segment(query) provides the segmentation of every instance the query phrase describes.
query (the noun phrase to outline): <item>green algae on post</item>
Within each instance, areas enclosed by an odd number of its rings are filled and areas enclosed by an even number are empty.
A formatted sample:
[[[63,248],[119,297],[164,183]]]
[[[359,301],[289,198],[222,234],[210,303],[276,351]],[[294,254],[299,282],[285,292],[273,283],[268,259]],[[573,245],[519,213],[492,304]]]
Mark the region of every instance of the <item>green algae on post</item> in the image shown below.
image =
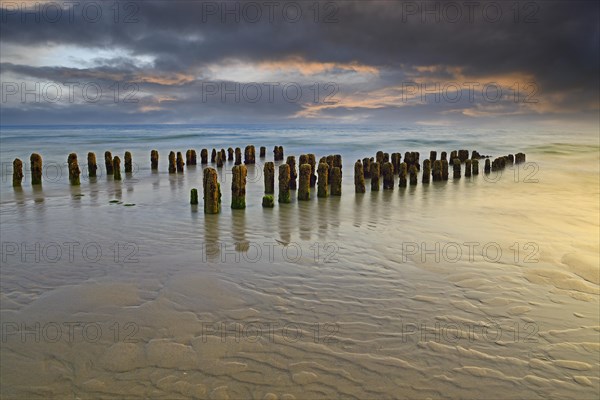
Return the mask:
[[[315,187],[317,181],[316,170],[316,158],[315,154],[311,153],[307,154],[307,159],[308,163],[311,167],[310,180],[310,187]]]
[[[418,181],[418,176],[417,178],[418,171],[417,166],[414,164],[410,166],[409,171],[409,182],[411,186],[416,185],[417,185]]]
[[[274,199],[272,195],[264,195],[262,199],[262,207],[269,208],[273,208],[274,206]]]
[[[291,200],[290,195],[289,182],[290,178],[290,174],[289,165],[284,163],[279,166],[279,174],[278,178],[279,188],[279,192],[278,203],[290,203]]]
[[[18,158],[14,158],[16,159],[13,162],[13,187],[20,187],[22,183],[23,175],[23,165],[22,161]]]
[[[389,162],[384,162],[382,169],[383,183],[383,189],[386,190],[393,190],[394,186],[394,173],[393,164]],[[384,159],[385,161],[385,156]]]
[[[124,155],[124,165],[125,173],[132,173],[133,169],[132,164],[132,156],[130,152],[128,151],[126,151]]]
[[[174,152],[172,150],[169,154],[168,159],[169,163],[168,172],[171,173],[176,173],[177,169],[176,168],[176,157]]]
[[[69,180],[71,184],[72,185],[76,186],[80,185],[80,170],[78,164],[77,156],[76,153],[70,153],[68,157],[67,164],[68,162]]]
[[[203,183],[204,205],[204,213],[209,214],[216,214],[220,212],[221,206],[221,198],[220,185],[218,181],[218,177],[217,172],[214,168],[209,167],[204,169],[203,174]]]
[[[370,164],[371,185],[371,191],[379,191],[380,179],[380,165],[378,162],[374,162]]]
[[[292,155],[287,157],[286,163],[290,166],[290,189],[295,190],[297,187],[297,178],[298,174],[296,170],[296,163],[295,156]]]
[[[246,192],[247,168],[245,165],[240,165],[232,167],[232,181],[231,188],[232,192],[231,209],[246,209],[246,198],[245,200]]]
[[[399,187],[406,187],[407,185],[408,164],[406,162],[406,157],[404,162],[401,163],[399,169]]]
[[[425,159],[423,162],[422,182],[423,183],[430,183],[431,175],[431,159]]]
[[[110,151],[106,151],[104,154],[105,160],[105,164],[106,172],[107,176],[112,175],[113,175],[113,159],[112,155]]]
[[[208,164],[208,151],[206,148],[202,148],[204,149],[201,149],[201,154],[200,152],[201,158],[201,164]]]
[[[264,187],[265,185],[264,193],[271,194],[275,193],[274,192],[274,178],[275,174],[274,163],[272,162],[266,162],[264,165],[263,169],[264,179]]]
[[[186,152],[186,165],[190,166],[193,165],[197,165],[196,151],[193,149],[188,149]]]
[[[87,157],[88,171],[88,175],[91,179],[91,177],[96,177],[97,175],[97,165],[95,153],[91,152],[88,152]]]
[[[115,156],[113,160],[113,174],[114,180],[121,180],[121,175],[120,164],[121,162],[119,157],[117,156]]]
[[[318,166],[318,171],[317,169],[318,177],[317,197],[322,198],[328,197],[329,193],[328,185],[329,183],[329,165],[325,162],[320,162]]]
[[[355,189],[355,193],[366,193],[363,165],[360,160],[355,161],[354,170],[354,177]]]
[[[191,205],[195,205],[199,204],[198,194],[198,190],[196,188],[192,188],[191,190],[190,197],[190,203]]]
[[[304,201],[310,199],[310,184],[311,168],[310,164],[301,164],[299,170],[299,175],[298,192],[297,196],[298,200],[302,200]]]
[[[331,186],[330,193],[333,196],[341,196],[342,194],[342,171],[340,167],[335,166],[331,169],[330,186]]]
[[[255,148],[253,145],[249,145],[245,147],[244,160],[244,164],[255,164]]]
[[[442,161],[440,160],[436,160],[433,162],[432,179],[434,182],[443,180],[442,179]]]

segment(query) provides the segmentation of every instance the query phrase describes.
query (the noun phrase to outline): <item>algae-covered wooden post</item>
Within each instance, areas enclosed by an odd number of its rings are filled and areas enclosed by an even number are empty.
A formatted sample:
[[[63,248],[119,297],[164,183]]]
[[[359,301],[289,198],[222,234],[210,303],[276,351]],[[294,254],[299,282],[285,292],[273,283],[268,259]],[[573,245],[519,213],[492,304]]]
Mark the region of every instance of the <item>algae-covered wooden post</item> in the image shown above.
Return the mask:
[[[176,156],[174,152],[172,150],[169,154],[168,159],[169,163],[168,172],[171,173],[176,173],[177,169],[176,168]]]
[[[150,158],[151,162],[151,170],[157,170],[158,168],[159,158],[159,154],[157,150],[153,150],[152,149]]]
[[[221,198],[220,185],[218,181],[218,177],[217,172],[214,168],[209,167],[204,169],[203,176],[203,183],[204,205],[204,213],[209,214],[216,214],[220,212],[221,206]]]
[[[472,172],[472,160],[468,159],[465,162],[465,177],[470,177]]]
[[[317,197],[322,198],[328,197],[329,193],[329,165],[325,162],[320,162],[317,169],[318,176],[317,191]]]
[[[305,201],[310,199],[310,184],[311,168],[310,164],[301,164],[299,170],[299,175],[298,192],[297,196],[298,200],[302,200]]]
[[[190,165],[197,165],[197,155],[195,150],[193,149],[191,149],[191,161]]]
[[[97,165],[95,153],[91,152],[88,152],[87,158],[88,170],[88,175],[90,178],[98,176],[97,175]]]
[[[414,164],[410,166],[409,171],[409,182],[411,186],[416,185],[417,185],[418,179],[418,175],[417,177],[418,171],[417,166]]]
[[[184,163],[183,156],[181,152],[177,152],[176,161],[176,169],[178,173],[183,173],[184,171]]]
[[[106,151],[104,154],[105,160],[105,164],[106,172],[107,176],[112,175],[113,175],[113,159],[112,155],[110,151]]]
[[[363,172],[364,178],[369,179],[371,178],[371,158],[363,158],[363,164],[362,162],[363,168]]]
[[[132,152],[126,151],[124,155],[124,167],[125,173],[132,173],[133,169],[132,162],[132,157],[131,153]]]
[[[432,179],[434,182],[443,180],[442,179],[442,161],[440,160],[436,160],[433,162]]]
[[[43,174],[42,158],[39,154],[34,153],[30,156],[31,176],[31,185],[42,185],[42,172]]]
[[[471,159],[479,159],[481,157],[478,151],[474,150],[472,152]]]
[[[244,159],[244,163],[247,164],[255,164],[255,148],[253,145],[249,145],[245,147]]]
[[[295,156],[291,155],[293,156],[288,156],[286,162],[290,167],[290,182],[289,184],[291,189],[295,190],[297,187],[297,178],[298,174],[296,170],[296,163]]]
[[[341,196],[342,192],[342,171],[340,167],[334,166],[331,171],[330,184],[331,188],[329,193],[333,196]]]
[[[441,161],[446,160],[447,160],[447,152],[443,151],[442,153],[441,151],[440,159]]]
[[[487,174],[489,174],[491,170],[491,163],[489,158],[488,157],[485,161],[484,168],[484,172]]]
[[[191,164],[192,166],[192,151],[193,150],[190,149],[186,150],[186,165],[190,166]]]
[[[217,152],[215,148],[213,148],[211,154],[211,163],[215,163],[216,162]]]
[[[418,152],[414,152],[413,155],[413,165],[415,165],[417,169],[417,171],[420,171],[420,153]]]
[[[284,158],[284,151],[283,146],[279,146],[278,148],[279,160],[283,160]]]
[[[262,207],[267,208],[273,208],[274,206],[274,199],[272,195],[264,195],[262,199]]]
[[[431,159],[425,159],[423,162],[422,182],[423,183],[430,183],[431,175]]]
[[[265,146],[261,146],[259,150],[259,157],[261,158],[265,158],[266,156],[266,148]]]
[[[121,180],[121,173],[120,166],[121,162],[119,157],[117,156],[116,155],[113,159],[113,177],[115,181],[120,180]]]
[[[241,165],[242,163],[242,156],[241,149],[238,147],[236,147],[235,150],[235,165]]]
[[[76,153],[70,153],[67,161],[69,174],[69,178],[70,184],[76,186],[80,185],[80,171],[79,167]]]
[[[516,164],[525,163],[526,161],[526,157],[525,153],[520,152],[515,155],[515,162]]]
[[[233,161],[234,159],[234,149],[230,147],[227,150],[228,156],[227,160],[229,161]]]
[[[363,165],[360,159],[358,160],[357,160],[354,166],[354,177],[355,189],[355,193],[365,193],[366,191],[364,173]]]
[[[200,154],[201,156],[201,164],[208,164],[208,151],[205,147],[204,149],[202,149]]]
[[[264,165],[263,171],[264,179],[264,187],[265,185],[264,193],[269,194],[273,194],[274,192],[274,178],[275,174],[274,163],[272,162],[266,162]]]
[[[371,163],[370,167],[371,183],[371,191],[379,191],[380,179],[380,165],[379,163],[375,161],[375,162]]]
[[[22,183],[23,175],[23,165],[22,161],[18,158],[14,158],[16,159],[13,162],[13,187],[21,187]]]
[[[316,170],[317,166],[316,165],[316,158],[315,154],[307,154],[308,164],[309,164],[311,168],[310,179],[310,187],[315,187],[317,181]]]
[[[393,190],[394,186],[394,172],[392,163],[388,162],[384,162],[382,169],[383,183],[383,189],[386,190]],[[385,156],[384,159],[385,161]]]
[[[512,154],[508,154],[507,159],[508,166],[509,165],[513,165],[514,163],[514,155]]]
[[[391,154],[391,162],[393,167],[394,173],[395,174],[397,174],[399,170],[399,166],[401,161],[401,154],[397,152]]]
[[[455,179],[459,179],[461,176],[461,163],[459,158],[454,158],[453,161],[453,178]]]
[[[337,167],[340,169],[340,173],[343,173],[342,162],[342,158],[340,154],[337,154],[333,156],[333,167]]]
[[[278,186],[279,192],[278,203],[290,203],[291,199],[290,198],[290,191],[289,187],[290,173],[289,165],[284,163],[279,166]]]
[[[451,151],[449,161],[451,163],[455,162],[454,161],[454,159],[458,158],[458,151]]]
[[[442,168],[441,170],[442,172],[442,179],[443,181],[447,181],[449,177],[449,164],[447,160],[445,159],[443,159],[441,164]]]
[[[375,159],[377,163],[381,166],[383,165],[383,161],[384,155],[383,151],[378,151],[377,150]]]
[[[217,168],[222,168],[224,163],[224,160],[221,152],[218,152],[216,158],[216,164]]]
[[[472,175],[478,175],[479,173],[479,160],[477,159],[473,159],[472,162]]]
[[[199,204],[198,196],[198,192],[196,188],[192,188],[191,190],[190,197],[190,203],[191,205],[195,205]]]
[[[225,149],[221,149],[220,151],[221,157],[222,162],[224,163],[227,159],[227,155]]]
[[[469,151],[464,149],[462,149],[458,151],[458,157],[461,162],[462,163],[466,162],[466,161],[469,157]]]
[[[232,192],[231,209],[246,209],[246,189],[247,167],[244,165],[239,165],[232,168],[232,181],[231,188]]]
[[[405,157],[405,162],[402,162],[399,167],[399,187],[406,187],[407,185],[408,165],[406,162],[406,158]]]

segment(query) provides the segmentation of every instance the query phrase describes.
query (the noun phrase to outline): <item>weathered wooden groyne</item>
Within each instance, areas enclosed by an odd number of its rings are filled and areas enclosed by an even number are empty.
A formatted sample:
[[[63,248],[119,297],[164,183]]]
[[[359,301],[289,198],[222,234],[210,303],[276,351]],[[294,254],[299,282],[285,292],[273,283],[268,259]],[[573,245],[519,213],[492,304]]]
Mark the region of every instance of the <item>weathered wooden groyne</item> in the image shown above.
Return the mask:
[[[378,192],[383,184],[383,190],[393,190],[396,185],[401,188],[418,185],[420,180],[422,185],[447,181],[449,177],[449,166],[452,165],[452,179],[457,181],[463,178],[476,179],[480,172],[480,160],[484,159],[483,173],[488,174],[499,172],[508,167],[526,162],[526,155],[522,152],[495,157],[483,156],[476,150],[461,150],[441,151],[430,150],[429,157],[420,162],[420,152],[391,152],[377,151],[373,157],[365,157],[356,161],[353,166],[354,178],[354,192],[358,195],[365,193],[369,184],[372,192]],[[292,202],[292,191],[297,189],[296,198],[300,201],[307,201],[315,197],[342,196],[342,178],[343,174],[342,157],[339,153],[321,156],[317,165],[315,154],[288,155],[284,163],[283,146],[273,146],[273,161],[264,161],[262,171],[264,178],[264,195],[261,206],[269,208],[274,206],[276,172],[278,184],[278,202],[284,204]],[[225,163],[232,163],[231,209],[246,209],[247,165],[256,164],[255,149],[254,145],[246,145],[243,155],[240,147],[217,150],[213,147],[210,161],[217,169],[208,166],[208,148],[201,149],[200,155],[203,173],[204,211],[210,214],[219,213],[221,209],[221,190],[218,178]],[[183,174],[185,165],[192,166],[197,165],[196,150],[187,148],[184,159],[182,151],[170,151],[168,155],[168,174]],[[107,150],[104,154],[106,174],[115,181],[121,181],[121,159]],[[43,172],[42,156],[34,152],[30,157],[31,185],[41,185]],[[69,184],[79,186],[81,173],[76,153],[70,153],[67,158]],[[25,176],[23,163],[18,157],[13,160],[13,187],[20,187]],[[96,177],[98,168],[95,153],[87,152],[87,173],[90,178]],[[133,173],[133,159],[131,151],[124,152],[124,172],[129,175]],[[150,168],[153,172],[159,169],[159,150],[150,150]],[[190,204],[199,204],[198,189],[191,189]],[[260,146],[260,158],[266,158],[266,147]],[[280,163],[276,171],[276,162]]]

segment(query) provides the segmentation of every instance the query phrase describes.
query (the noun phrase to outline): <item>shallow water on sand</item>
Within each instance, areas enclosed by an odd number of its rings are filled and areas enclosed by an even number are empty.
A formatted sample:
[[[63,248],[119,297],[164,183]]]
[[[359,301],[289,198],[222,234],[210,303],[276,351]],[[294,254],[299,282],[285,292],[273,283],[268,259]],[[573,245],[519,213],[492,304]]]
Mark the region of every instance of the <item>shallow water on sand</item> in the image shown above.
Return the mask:
[[[351,128],[185,127],[132,127],[2,128],[0,210],[2,253],[0,276],[0,313],[2,326],[1,395],[8,398],[298,398],[597,398],[600,389],[599,252],[599,138],[555,132],[466,131],[459,134],[443,129]],[[189,204],[190,188],[202,188],[202,166],[186,167],[184,175],[167,174],[167,151],[208,148],[243,147],[248,144],[267,145],[267,161],[273,160],[272,145],[284,145],[285,156],[313,152],[318,156],[342,153],[344,166],[343,195],[262,208],[262,160],[249,167],[246,211],[230,210],[231,161],[219,173],[224,200],[221,215],[207,215]],[[388,152],[420,151],[422,161],[431,150],[448,151],[463,148],[494,156],[523,151],[529,162],[496,175],[465,178],[389,191],[370,192],[354,195],[353,162],[381,150]],[[103,175],[92,181],[82,175],[81,187],[69,187],[64,163],[69,152],[77,151],[84,175],[86,152],[94,151],[101,166],[105,149],[117,156],[130,149],[137,168],[119,183]],[[26,161],[34,149],[41,153],[47,166],[43,188],[32,190],[27,175],[22,190],[12,190],[9,165],[16,156]],[[155,174],[149,170],[149,151],[160,150],[160,170]]]

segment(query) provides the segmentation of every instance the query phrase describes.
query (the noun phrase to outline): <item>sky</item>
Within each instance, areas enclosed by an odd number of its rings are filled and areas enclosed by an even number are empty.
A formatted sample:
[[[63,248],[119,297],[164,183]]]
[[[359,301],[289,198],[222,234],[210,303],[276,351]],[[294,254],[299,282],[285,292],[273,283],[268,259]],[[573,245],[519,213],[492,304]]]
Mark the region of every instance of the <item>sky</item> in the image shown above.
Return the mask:
[[[0,2],[0,38],[1,124],[116,124],[180,123],[375,124],[508,127],[517,126],[563,127],[567,129],[599,130],[599,87],[600,9],[597,1],[301,1],[167,1],[159,0],[137,1],[4,1]]]

